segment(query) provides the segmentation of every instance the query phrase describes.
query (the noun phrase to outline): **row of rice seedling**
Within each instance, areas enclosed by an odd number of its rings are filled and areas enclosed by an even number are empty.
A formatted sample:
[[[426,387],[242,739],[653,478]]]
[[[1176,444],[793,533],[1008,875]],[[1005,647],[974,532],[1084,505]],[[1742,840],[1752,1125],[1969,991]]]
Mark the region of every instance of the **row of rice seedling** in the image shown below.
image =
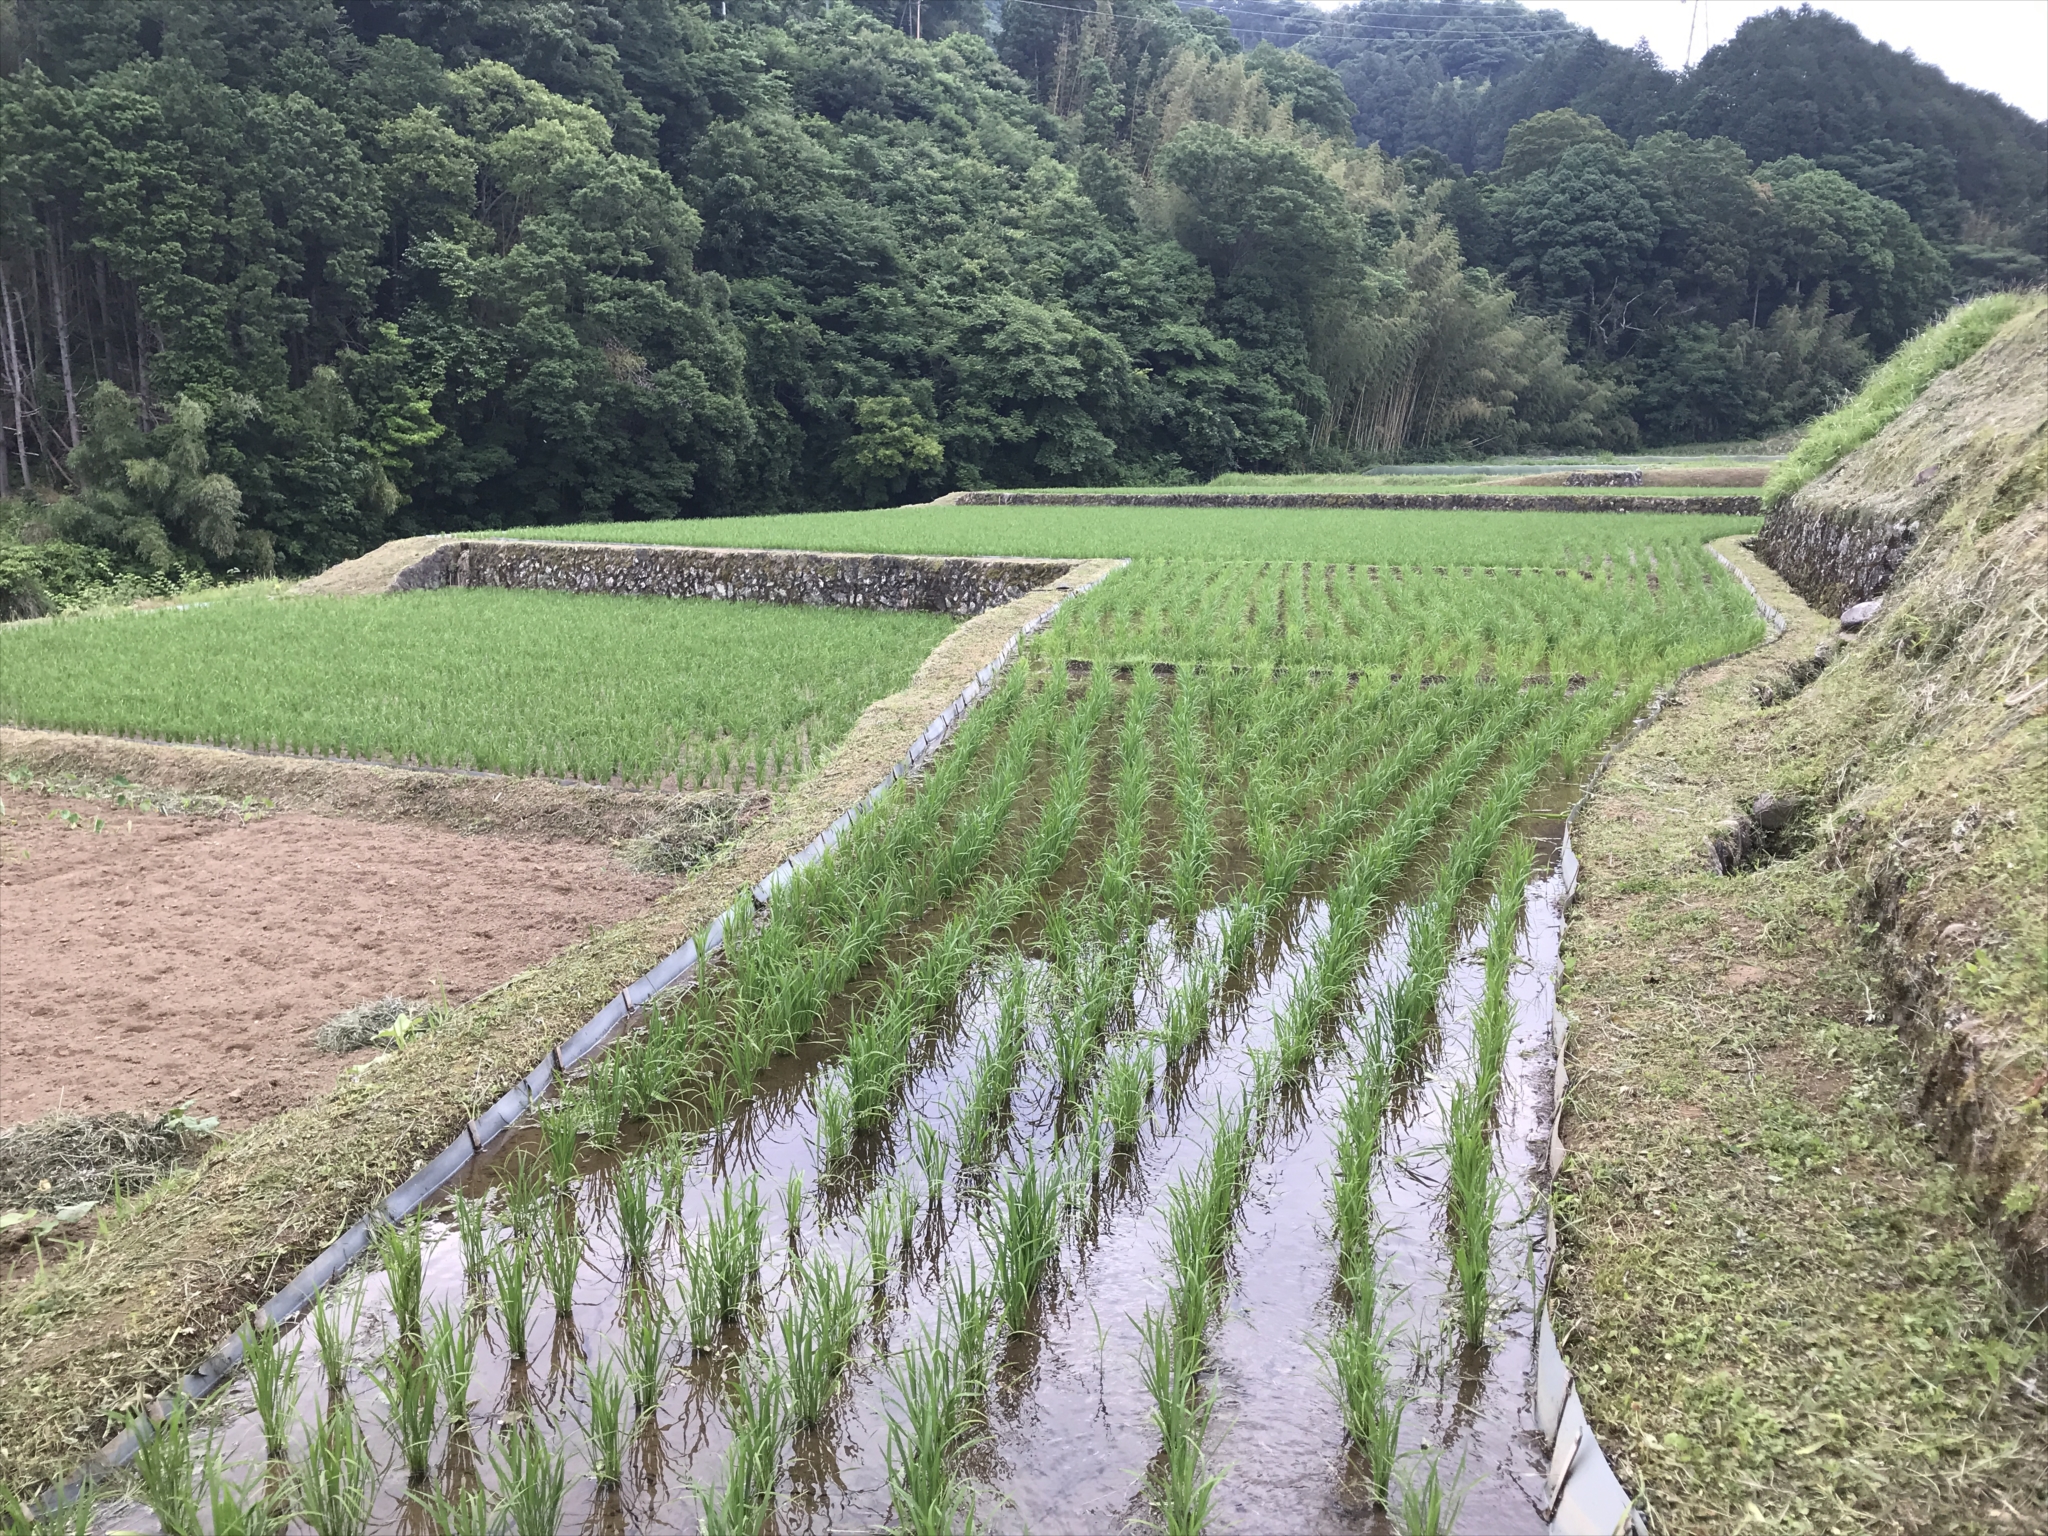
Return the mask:
[[[1458,1281],[1465,1338],[1477,1343],[1486,1325],[1494,1227],[1503,1193],[1496,1175],[1489,1132],[1499,1092],[1510,1021],[1507,985],[1521,909],[1533,859],[1528,842],[1517,838],[1506,850],[1485,919],[1484,978],[1482,997],[1473,1021],[1472,1075],[1455,1089],[1447,1107],[1447,1202],[1453,1267]]]
[[[789,781],[840,739],[868,702],[901,688],[955,620],[938,614],[484,589],[341,598],[238,597],[174,611],[96,613],[0,633],[0,719],[10,724],[597,781],[766,788]]]

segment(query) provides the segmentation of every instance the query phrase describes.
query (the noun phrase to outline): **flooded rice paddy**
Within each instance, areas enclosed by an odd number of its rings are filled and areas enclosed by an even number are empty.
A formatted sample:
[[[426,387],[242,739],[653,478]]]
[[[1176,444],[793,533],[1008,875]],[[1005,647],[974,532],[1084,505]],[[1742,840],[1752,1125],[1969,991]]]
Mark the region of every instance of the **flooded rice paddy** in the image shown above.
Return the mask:
[[[1426,1045],[1393,1080],[1368,1186],[1390,1401],[1399,1405],[1398,1457],[1383,1508],[1368,1455],[1349,1441],[1327,1343],[1356,1302],[1340,1272],[1331,1214],[1343,1100],[1400,979],[1446,831],[1434,830],[1381,903],[1365,956],[1306,1063],[1281,1069],[1283,1017],[1332,920],[1324,894],[1296,894],[1229,965],[1234,906],[1218,894],[1254,877],[1243,822],[1222,806],[1211,901],[1188,921],[1150,915],[1123,936],[1095,945],[1085,917],[1116,829],[1102,765],[1095,798],[1052,882],[965,971],[956,992],[915,1037],[876,1124],[847,1133],[828,1124],[850,1024],[899,960],[970,898],[926,912],[734,1103],[699,1100],[598,1143],[534,1125],[509,1136],[421,1229],[418,1315],[474,1339],[465,1410],[444,1387],[425,1440],[398,1408],[407,1361],[431,1350],[406,1336],[409,1284],[374,1266],[338,1286],[325,1303],[326,1351],[311,1316],[286,1330],[285,1451],[295,1464],[345,1398],[360,1429],[368,1530],[474,1529],[474,1488],[529,1536],[509,1489],[531,1472],[517,1450],[528,1427],[559,1461],[559,1530],[633,1532],[762,1529],[787,1534],[945,1527],[1043,1533],[1188,1528],[1188,1509],[1161,1494],[1171,1476],[1140,1320],[1171,1311],[1174,1186],[1199,1184],[1222,1125],[1243,1125],[1250,1156],[1232,1205],[1198,1360],[1200,1523],[1221,1531],[1380,1532],[1418,1523],[1400,1496],[1436,1476],[1462,1529],[1538,1532],[1542,1473],[1530,1391],[1562,891],[1552,876],[1526,886],[1506,981],[1508,1031],[1490,1138],[1496,1179],[1483,1330],[1462,1324],[1448,1203],[1451,1097],[1474,1076],[1488,934],[1477,894],[1462,899]],[[849,1344],[814,1424],[794,1424],[788,1401],[806,1308],[829,1265],[856,1280]],[[207,1410],[211,1481],[296,1502],[267,1446],[247,1376]],[[1055,1251],[1014,1318],[993,1298],[1021,1169],[1054,1187]],[[942,1433],[944,1498],[914,1518],[916,1367],[936,1361],[964,1373],[971,1401]],[[773,1498],[733,1504],[728,1490],[765,1382],[784,1399],[768,1452]],[[531,1225],[543,1205],[569,1259],[525,1281],[531,1309],[522,1354],[504,1306],[509,1253],[549,1267]],[[720,1321],[700,1304],[715,1229],[739,1244],[744,1298]],[[1140,885],[1169,885],[1174,805],[1159,785],[1146,803]],[[1063,1042],[1099,968],[1116,965],[1115,995],[1077,1072]],[[1543,862],[1575,786],[1552,773],[1519,818]],[[1134,1136],[1099,1116],[1115,1062],[1143,1064]],[[619,1465],[608,1471],[606,1395],[634,1375],[637,1348],[645,1399],[615,1438]],[[985,1081],[1006,1040],[1023,1047],[991,1117]],[[100,1529],[160,1529],[138,1502],[104,1511]],[[982,1328],[961,1325],[963,1283],[984,1296]],[[1051,771],[1039,768],[1020,799],[1043,801]],[[1467,790],[1446,825],[1473,809]]]

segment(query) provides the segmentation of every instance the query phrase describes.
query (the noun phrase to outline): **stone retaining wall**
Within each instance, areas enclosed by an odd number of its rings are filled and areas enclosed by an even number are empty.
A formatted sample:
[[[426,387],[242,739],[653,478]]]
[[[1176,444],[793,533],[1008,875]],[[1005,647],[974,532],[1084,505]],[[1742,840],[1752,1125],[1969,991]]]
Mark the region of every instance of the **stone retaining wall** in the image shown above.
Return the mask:
[[[1621,496],[1484,493],[1297,493],[1283,494],[1216,492],[1127,493],[1052,491],[962,492],[953,497],[954,504],[972,506],[1118,506],[1540,511],[1603,513],[1647,513],[1761,516],[1761,499],[1754,496]]]
[[[1918,540],[1922,525],[1918,518],[1875,520],[1855,509],[1839,508],[1802,495],[1794,496],[1769,515],[1757,539],[1756,550],[1812,607],[1832,615],[1881,594]]]
[[[389,591],[463,587],[501,587],[625,595],[696,597],[806,605],[932,611],[968,618],[1059,580],[1072,569],[1073,562],[992,558],[936,557],[518,540],[463,539],[445,542],[392,577]]]

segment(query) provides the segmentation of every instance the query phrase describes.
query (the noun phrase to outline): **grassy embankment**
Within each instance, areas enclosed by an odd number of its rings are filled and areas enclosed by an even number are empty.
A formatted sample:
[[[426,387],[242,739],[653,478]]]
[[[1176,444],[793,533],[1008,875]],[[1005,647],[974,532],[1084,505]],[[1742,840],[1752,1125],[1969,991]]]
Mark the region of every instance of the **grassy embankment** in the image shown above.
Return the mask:
[[[1590,1418],[1660,1531],[2011,1531],[2048,1529],[2048,1427],[2039,1386],[2048,1349],[2039,1302],[2048,1190],[2040,1107],[2048,1072],[2048,756],[2039,593],[2048,586],[2048,479],[2040,414],[1992,429],[1986,403],[2034,387],[2048,354],[2048,311],[2034,304],[1968,363],[1934,380],[1917,406],[1859,400],[1842,419],[1895,423],[1814,492],[1846,515],[1930,463],[1970,462],[1973,471],[1919,509],[1928,530],[1886,595],[1884,614],[1811,681],[1810,659],[1835,630],[1759,566],[1757,583],[1793,623],[1784,640],[1688,679],[1658,725],[1618,751],[1579,827],[1584,876],[1567,935],[1572,1045],[1558,1314]],[[1766,790],[1799,797],[1794,822],[1732,876],[1713,872],[1705,845]]]
[[[103,613],[0,629],[0,718],[9,724],[526,774],[657,783],[674,774],[685,788],[735,777],[764,785],[782,782],[838,741],[864,706],[902,686],[955,621],[943,615],[482,589],[410,593],[370,598],[279,598],[269,587],[171,611]]]
[[[1762,492],[1766,507],[1776,506],[1874,437],[1918,399],[1935,377],[1972,357],[2026,302],[2018,295],[1999,292],[1955,309],[1946,319],[1913,337],[1872,373],[1852,400],[1812,424],[1796,447],[1771,473]]]

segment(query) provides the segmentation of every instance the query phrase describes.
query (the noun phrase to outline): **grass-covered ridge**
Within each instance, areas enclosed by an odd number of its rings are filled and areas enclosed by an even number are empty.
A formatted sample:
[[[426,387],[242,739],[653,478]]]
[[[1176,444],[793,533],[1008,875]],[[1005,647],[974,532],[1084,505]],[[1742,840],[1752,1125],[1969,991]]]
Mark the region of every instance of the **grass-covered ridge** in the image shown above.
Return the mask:
[[[506,532],[508,537],[743,548],[779,548],[907,554],[947,554],[1040,557],[1148,557],[1211,560],[1314,560],[1432,566],[1473,565],[1578,567],[1585,559],[1680,536],[1694,543],[1757,529],[1755,517],[1686,516],[1681,526],[1660,514],[1457,512],[1318,508],[1048,507],[931,505],[865,511],[520,528]]]
[[[1774,508],[1883,430],[1918,398],[1936,376],[1973,356],[2022,306],[2018,295],[1999,292],[1960,307],[1903,345],[1889,360],[1872,372],[1856,395],[1837,410],[1819,419],[1767,479],[1762,496],[1767,509]]]
[[[177,611],[102,613],[0,631],[0,719],[12,724],[591,779],[660,780],[668,774],[728,776],[744,752],[748,777],[763,783],[785,775],[838,740],[866,704],[901,687],[954,622],[943,615],[478,589],[360,598],[274,599],[268,588]]]

